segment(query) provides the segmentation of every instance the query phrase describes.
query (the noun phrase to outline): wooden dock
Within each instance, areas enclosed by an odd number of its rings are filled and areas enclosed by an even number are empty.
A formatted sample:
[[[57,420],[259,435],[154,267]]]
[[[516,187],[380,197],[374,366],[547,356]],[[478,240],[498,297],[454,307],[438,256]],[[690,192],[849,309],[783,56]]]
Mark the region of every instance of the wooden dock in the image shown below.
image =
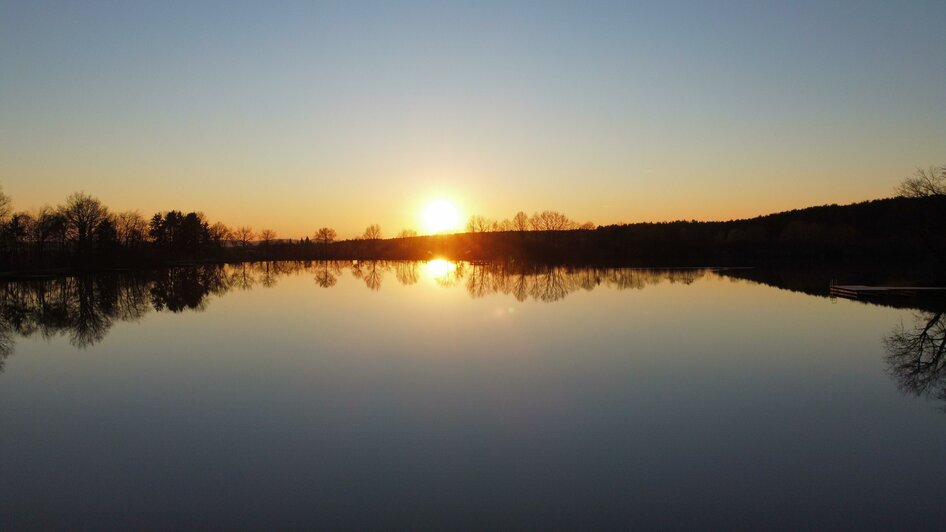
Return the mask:
[[[946,287],[912,287],[849,285],[830,285],[830,295],[851,299],[891,297],[915,297],[920,296],[928,298],[933,297],[941,297],[946,298]]]

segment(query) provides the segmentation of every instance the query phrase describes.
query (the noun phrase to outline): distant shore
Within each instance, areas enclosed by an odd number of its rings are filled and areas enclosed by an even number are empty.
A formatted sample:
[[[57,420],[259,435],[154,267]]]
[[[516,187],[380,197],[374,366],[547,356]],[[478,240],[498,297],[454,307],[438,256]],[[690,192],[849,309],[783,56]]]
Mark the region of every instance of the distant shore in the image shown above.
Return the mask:
[[[719,222],[687,221],[600,226],[593,228],[550,231],[488,231],[438,235],[317,242],[306,239],[234,243],[229,241],[195,240],[188,246],[164,245],[162,240],[142,240],[133,246],[97,245],[95,241],[50,243],[24,240],[6,244],[0,259],[0,277],[7,278],[210,263],[283,260],[428,260],[436,258],[470,261],[529,261],[556,264],[597,264],[644,267],[689,266],[787,266],[812,267],[869,265],[925,271],[946,271],[946,195],[921,198],[892,198],[841,206],[835,205],[807,208],[748,219]]]

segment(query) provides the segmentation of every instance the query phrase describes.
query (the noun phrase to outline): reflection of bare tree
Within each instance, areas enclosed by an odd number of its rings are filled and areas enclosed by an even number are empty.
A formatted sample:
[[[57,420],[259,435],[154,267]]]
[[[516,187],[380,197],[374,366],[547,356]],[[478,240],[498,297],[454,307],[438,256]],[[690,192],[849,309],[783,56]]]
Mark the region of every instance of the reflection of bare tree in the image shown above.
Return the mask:
[[[364,264],[363,277],[365,283],[368,288],[373,291],[379,291],[382,283],[385,266],[381,261],[368,261],[360,264]]]
[[[15,345],[12,330],[5,322],[0,321],[0,373],[2,373],[4,369],[6,359],[13,353]]]
[[[320,261],[316,267],[315,280],[320,287],[327,288],[334,286],[337,282],[337,277],[340,273],[340,267],[336,262],[326,261]]]
[[[94,280],[88,280],[79,283],[77,294],[77,309],[70,332],[70,342],[77,347],[82,348],[90,346],[102,340],[112,325],[112,321],[109,311],[111,307],[110,302],[104,291],[98,291]]]
[[[476,298],[484,296],[495,292],[492,280],[494,276],[485,265],[476,264],[472,266],[469,273],[466,284],[467,290],[471,297]]]
[[[230,272],[230,284],[235,288],[242,290],[250,290],[257,282],[251,267],[248,263],[240,263],[233,268]]]
[[[275,286],[280,278],[284,276],[300,272],[305,271],[307,267],[311,267],[311,262],[307,263],[296,261],[264,261],[251,263],[250,267],[253,272],[254,276],[262,286],[269,288]]]
[[[530,294],[534,299],[549,302],[557,301],[565,297],[571,291],[569,285],[570,278],[565,275],[561,268],[550,268],[541,274],[537,275]]]
[[[279,274],[277,263],[270,261],[266,261],[260,264],[259,270],[260,272],[259,279],[263,287],[270,288],[276,285]]]
[[[653,270],[647,269],[574,267],[500,263],[469,264],[469,273],[466,277],[466,288],[471,297],[477,298],[494,293],[510,294],[521,302],[530,299],[547,302],[557,301],[578,290],[590,291],[603,284],[616,289],[638,289],[663,282],[690,284],[705,275],[707,270],[698,269],[680,270]]]
[[[883,340],[887,352],[886,359],[888,370],[895,378],[900,389],[905,392],[933,397],[946,403],[946,315],[942,312],[923,312],[915,315],[912,328],[905,327],[902,323]]]
[[[413,261],[400,261],[395,264],[395,275],[399,283],[403,285],[414,285],[420,280],[419,267],[420,263]]]
[[[522,302],[527,300],[530,292],[529,283],[529,277],[527,277],[525,273],[519,273],[514,276],[510,291],[517,301]]]
[[[452,287],[457,285],[465,278],[467,269],[467,263],[461,262],[457,262],[453,270],[445,273],[434,278],[435,281],[439,286],[447,288]]]

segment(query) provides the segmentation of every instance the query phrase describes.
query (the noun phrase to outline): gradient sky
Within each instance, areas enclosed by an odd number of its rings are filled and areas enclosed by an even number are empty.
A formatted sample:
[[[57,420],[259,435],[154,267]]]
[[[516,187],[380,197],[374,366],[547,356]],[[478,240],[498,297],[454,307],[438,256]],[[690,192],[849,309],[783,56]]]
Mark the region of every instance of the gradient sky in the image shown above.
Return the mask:
[[[550,2],[259,2],[0,2],[0,183],[20,210],[58,202],[76,189],[92,193],[116,210],[202,210],[213,220],[271,228],[287,238],[307,235],[328,224],[346,238],[377,222],[387,235],[415,225],[423,204],[437,195],[455,199],[465,212],[497,217],[550,208],[599,223],[678,219],[727,219],[816,204],[839,203],[889,196],[897,181],[917,167],[946,162],[946,1],[910,2]]]

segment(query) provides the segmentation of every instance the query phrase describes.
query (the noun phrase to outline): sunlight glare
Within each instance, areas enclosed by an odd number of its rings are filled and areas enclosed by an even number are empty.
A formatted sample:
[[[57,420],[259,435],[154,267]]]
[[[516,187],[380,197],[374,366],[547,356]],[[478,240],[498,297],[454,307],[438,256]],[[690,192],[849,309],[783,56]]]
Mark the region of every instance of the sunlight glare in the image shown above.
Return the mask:
[[[443,278],[453,273],[456,269],[456,263],[442,259],[435,259],[425,263],[424,267],[427,274],[435,280]]]
[[[460,228],[460,216],[459,211],[455,205],[449,201],[442,199],[438,199],[429,203],[424,209],[422,218],[424,229],[427,233],[432,234],[454,231]]]

